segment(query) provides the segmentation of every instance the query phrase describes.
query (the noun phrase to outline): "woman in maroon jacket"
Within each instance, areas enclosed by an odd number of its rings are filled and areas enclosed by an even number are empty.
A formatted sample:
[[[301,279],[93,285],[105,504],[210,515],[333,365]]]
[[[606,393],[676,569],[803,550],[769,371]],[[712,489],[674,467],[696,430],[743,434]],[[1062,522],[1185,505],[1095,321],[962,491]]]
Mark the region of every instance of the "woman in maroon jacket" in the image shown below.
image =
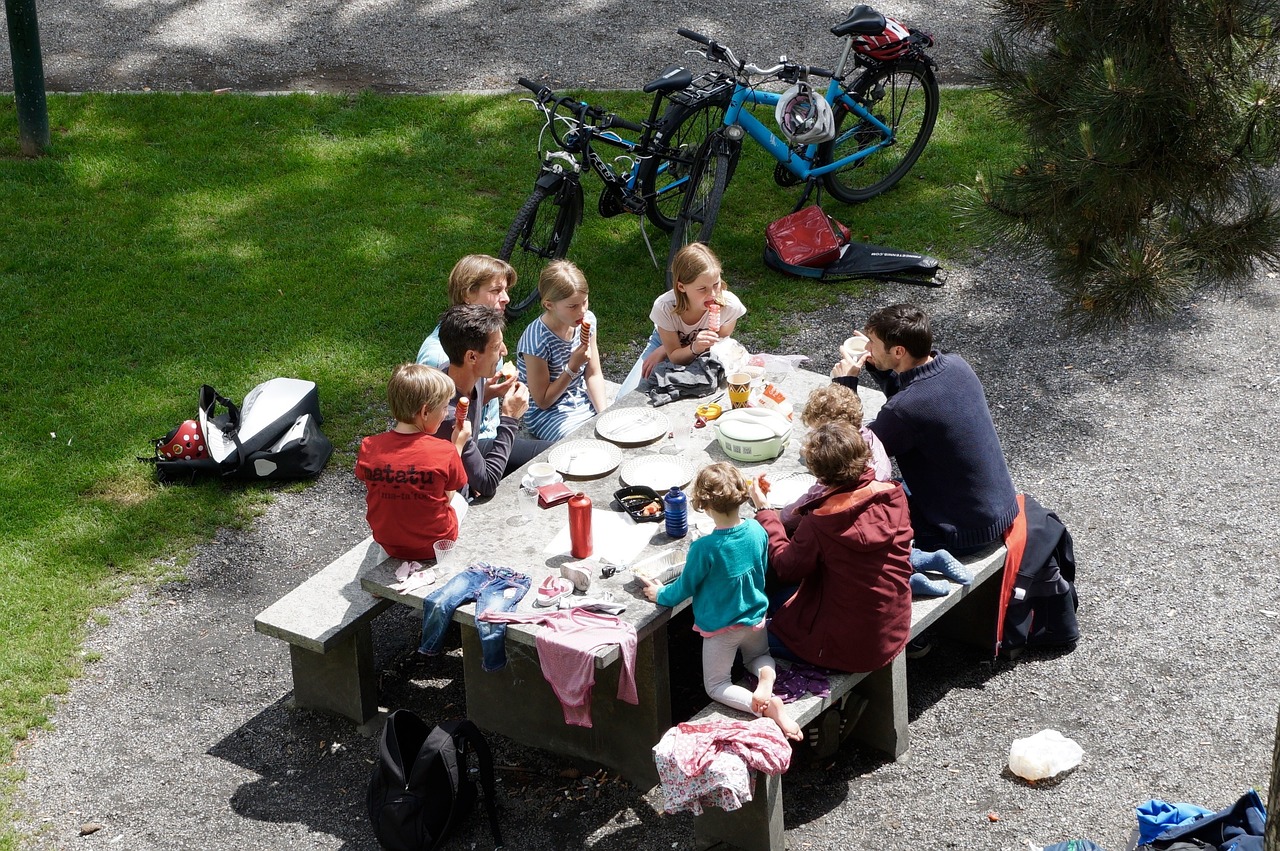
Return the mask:
[[[802,449],[802,459],[826,490],[809,496],[794,508],[800,523],[789,536],[777,512],[764,507],[768,504],[757,480],[752,487],[752,499],[758,510],[756,517],[769,535],[768,567],[784,585],[800,585],[792,597],[772,616],[770,635],[795,657],[821,667],[850,672],[872,671],[883,667],[901,651],[910,635],[911,605],[909,552],[913,535],[906,496],[899,484],[878,482],[867,464],[869,449],[857,429],[842,421],[822,425],[807,436]]]

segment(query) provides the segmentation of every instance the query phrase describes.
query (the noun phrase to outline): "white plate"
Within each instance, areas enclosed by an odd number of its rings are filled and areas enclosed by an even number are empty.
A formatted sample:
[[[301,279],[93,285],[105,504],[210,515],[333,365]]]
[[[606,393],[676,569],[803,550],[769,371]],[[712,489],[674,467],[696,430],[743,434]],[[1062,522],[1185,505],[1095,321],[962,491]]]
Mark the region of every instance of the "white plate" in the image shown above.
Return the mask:
[[[623,482],[628,485],[644,485],[652,488],[661,495],[672,487],[683,487],[691,481],[695,472],[692,462],[680,456],[647,455],[628,460],[621,468],[620,475]]]
[[[564,442],[556,445],[548,452],[548,461],[562,474],[579,478],[599,477],[608,473],[617,468],[621,460],[621,450],[613,444],[593,439],[584,439]]]
[[[769,477],[770,490],[768,496],[769,506],[776,508],[782,508],[793,503],[804,495],[817,481],[814,476],[806,472],[794,472],[777,478]]]
[[[600,437],[619,444],[630,445],[648,443],[666,435],[669,430],[668,417],[647,407],[635,407],[633,408],[617,408],[607,411],[596,420],[595,431]]]

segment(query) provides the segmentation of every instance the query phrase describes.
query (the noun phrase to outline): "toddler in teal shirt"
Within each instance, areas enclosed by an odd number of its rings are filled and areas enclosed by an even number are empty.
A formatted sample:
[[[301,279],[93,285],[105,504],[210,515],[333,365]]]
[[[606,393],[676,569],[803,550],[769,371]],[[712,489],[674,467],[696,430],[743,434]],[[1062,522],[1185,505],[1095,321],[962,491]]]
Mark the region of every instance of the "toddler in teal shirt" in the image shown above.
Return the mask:
[[[743,474],[729,462],[717,462],[700,470],[691,489],[691,506],[715,520],[714,532],[691,543],[682,574],[668,586],[644,579],[646,598],[661,605],[674,606],[691,596],[696,631],[703,636],[703,684],[710,698],[736,709],[773,719],[788,738],[799,741],[803,732],[788,715],[781,699],[771,694],[776,677],[775,663],[769,652],[766,626],[767,600],[765,588],[768,537],[760,523],[740,518],[740,507],[750,496]],[[734,660],[740,651],[746,668],[759,678],[755,693],[732,683],[731,672]]]

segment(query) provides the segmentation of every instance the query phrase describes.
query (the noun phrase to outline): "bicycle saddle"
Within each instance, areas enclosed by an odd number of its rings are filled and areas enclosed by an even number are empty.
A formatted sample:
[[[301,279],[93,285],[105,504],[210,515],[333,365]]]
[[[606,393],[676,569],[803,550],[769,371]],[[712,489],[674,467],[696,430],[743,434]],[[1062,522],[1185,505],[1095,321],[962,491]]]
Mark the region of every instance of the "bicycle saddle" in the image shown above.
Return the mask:
[[[836,36],[857,35],[877,35],[883,32],[887,23],[883,14],[864,4],[859,4],[851,10],[846,20],[832,27],[830,31]]]
[[[658,78],[646,83],[643,88],[644,94],[659,91],[663,93],[684,89],[692,82],[692,73],[681,66],[673,64],[664,69]]]

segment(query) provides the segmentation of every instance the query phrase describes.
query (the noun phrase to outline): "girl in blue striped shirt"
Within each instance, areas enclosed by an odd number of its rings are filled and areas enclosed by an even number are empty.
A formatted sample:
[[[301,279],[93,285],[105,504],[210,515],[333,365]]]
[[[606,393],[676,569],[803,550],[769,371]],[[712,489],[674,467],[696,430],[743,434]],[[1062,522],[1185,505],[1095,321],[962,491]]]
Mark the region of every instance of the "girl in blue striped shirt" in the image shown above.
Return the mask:
[[[517,367],[520,380],[529,387],[530,406],[524,417],[524,424],[535,437],[546,440],[559,440],[608,406],[607,392],[596,341],[597,332],[596,317],[589,309],[588,284],[582,272],[572,262],[560,260],[551,262],[543,271],[537,284],[545,312],[526,328],[518,343]]]

